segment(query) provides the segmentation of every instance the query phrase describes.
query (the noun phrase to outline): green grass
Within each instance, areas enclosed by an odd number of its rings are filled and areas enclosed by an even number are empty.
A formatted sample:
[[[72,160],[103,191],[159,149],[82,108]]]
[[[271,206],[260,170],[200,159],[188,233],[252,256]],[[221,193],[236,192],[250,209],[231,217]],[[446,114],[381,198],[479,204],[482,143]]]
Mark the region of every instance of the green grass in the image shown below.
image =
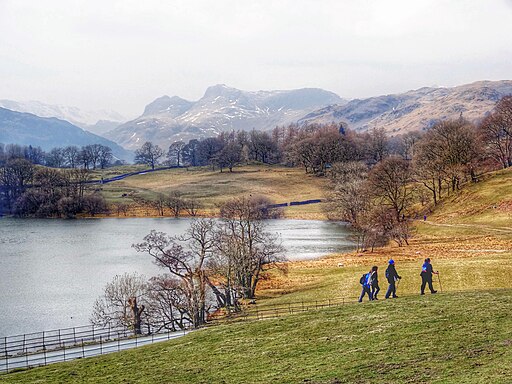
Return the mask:
[[[383,298],[388,285],[385,278],[385,269],[387,265],[387,256],[376,255],[373,260],[369,254],[363,263],[339,268],[336,263],[327,264],[311,262],[306,264],[291,265],[288,272],[288,276],[279,276],[277,272],[273,272],[274,279],[286,279],[277,289],[264,289],[260,294],[257,306],[262,307],[286,304],[293,302],[324,301],[335,298],[346,298],[354,301],[360,293],[359,277],[368,271],[372,264],[379,266],[379,279],[381,290],[379,296]],[[442,288],[445,292],[496,289],[512,287],[510,279],[512,275],[512,250],[501,250],[491,251],[486,249],[480,252],[476,252],[468,249],[462,252],[463,257],[452,258],[448,257],[433,260],[434,269],[439,271]],[[397,255],[396,269],[402,277],[398,287],[398,295],[414,295],[419,293],[421,284],[420,271],[425,255],[409,255],[407,259],[402,256]],[[438,277],[434,275],[434,286],[439,290],[439,282]]]
[[[0,377],[5,383],[305,383],[505,383],[510,382],[509,368],[512,362],[512,291],[507,290],[420,296],[360,304],[353,304],[287,316],[283,318],[225,325],[198,331],[177,340],[110,355],[54,365],[6,375]]]
[[[444,198],[439,206],[435,211],[431,218],[436,221],[458,224],[462,223],[482,226],[499,228],[500,227],[511,228],[512,222],[512,169],[507,169],[485,175],[481,182],[466,185],[461,191]]]

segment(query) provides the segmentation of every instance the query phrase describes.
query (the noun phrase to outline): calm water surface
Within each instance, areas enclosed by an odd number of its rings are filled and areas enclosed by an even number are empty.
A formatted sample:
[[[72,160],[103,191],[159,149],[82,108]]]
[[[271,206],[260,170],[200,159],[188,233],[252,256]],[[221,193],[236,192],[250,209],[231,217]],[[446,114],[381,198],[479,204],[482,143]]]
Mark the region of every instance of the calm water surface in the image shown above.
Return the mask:
[[[124,219],[47,220],[0,218],[0,336],[4,336],[87,324],[95,300],[102,292],[104,286],[117,274],[137,272],[150,277],[161,272],[152,262],[149,255],[137,253],[130,245],[139,242],[152,229],[173,234],[182,234],[190,223],[189,219],[149,219],[144,218]],[[281,235],[288,259],[295,260],[319,257],[334,252],[343,252],[353,248],[348,231],[343,224],[319,221],[293,220],[275,220],[268,223],[268,230]]]

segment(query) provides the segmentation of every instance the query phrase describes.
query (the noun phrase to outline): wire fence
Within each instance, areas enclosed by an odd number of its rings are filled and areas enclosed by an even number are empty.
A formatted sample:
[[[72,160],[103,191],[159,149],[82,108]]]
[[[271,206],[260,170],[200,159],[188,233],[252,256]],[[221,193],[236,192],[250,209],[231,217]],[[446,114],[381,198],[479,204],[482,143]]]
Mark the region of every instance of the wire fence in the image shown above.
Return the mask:
[[[100,355],[132,348],[181,336],[188,332],[187,328],[179,331],[173,331],[160,326],[156,327],[147,325],[141,335],[134,334],[133,330],[123,326],[113,327],[100,327],[92,325],[24,334],[0,338],[0,372],[9,372],[16,369],[47,365],[47,364]]]
[[[318,309],[341,306],[350,303],[354,303],[355,301],[348,301],[343,298],[339,299],[333,299],[314,301],[306,301],[294,302],[280,305],[264,306],[260,307],[256,306],[250,307],[244,311],[225,314],[222,316],[212,318],[209,323],[212,325],[216,324],[236,321],[255,320],[261,320],[279,317]]]
[[[155,327],[147,324],[142,335],[133,335],[133,330],[125,327],[100,327],[92,325],[84,326],[46,331],[5,337],[0,339],[0,372],[8,373],[14,370],[47,365],[53,363],[101,355],[133,348],[179,337],[189,333],[190,327],[179,331],[172,331],[161,326]],[[338,306],[349,303],[343,299],[290,303],[279,305],[258,307],[257,304],[239,312],[226,313],[209,319],[207,326],[211,326],[226,323],[240,321],[269,319],[322,308]]]

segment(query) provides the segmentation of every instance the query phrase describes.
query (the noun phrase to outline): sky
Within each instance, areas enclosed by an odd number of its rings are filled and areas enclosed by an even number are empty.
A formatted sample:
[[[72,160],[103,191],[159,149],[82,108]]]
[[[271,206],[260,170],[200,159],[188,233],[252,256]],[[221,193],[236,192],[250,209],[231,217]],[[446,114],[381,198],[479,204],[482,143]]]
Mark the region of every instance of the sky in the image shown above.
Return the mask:
[[[512,79],[512,0],[243,0],[187,1],[129,0],[0,0],[0,99],[35,100],[51,104],[71,105],[86,109],[115,110],[131,118],[141,114],[146,104],[163,95],[177,95],[190,100],[199,100],[207,87],[219,83],[246,90],[267,90],[312,87],[333,91],[345,98],[360,98],[401,92],[426,86],[454,86],[481,80]]]

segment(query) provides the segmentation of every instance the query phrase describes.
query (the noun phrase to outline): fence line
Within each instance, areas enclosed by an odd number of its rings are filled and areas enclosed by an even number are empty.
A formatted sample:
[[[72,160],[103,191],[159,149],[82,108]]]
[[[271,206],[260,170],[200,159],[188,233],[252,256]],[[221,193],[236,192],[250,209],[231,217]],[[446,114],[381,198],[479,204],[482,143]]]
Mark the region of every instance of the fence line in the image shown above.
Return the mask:
[[[42,350],[36,353],[12,356],[10,355],[0,359],[0,372],[8,373],[14,370],[19,369],[42,366],[54,363],[68,361],[76,359],[96,356],[121,351],[175,338],[185,335],[187,330],[176,332],[169,332],[157,334],[152,334],[148,336],[142,336],[136,335],[130,338],[124,339],[119,338],[111,341],[104,340],[102,336],[98,337],[99,342],[95,343],[86,343],[84,339],[75,344],[69,345],[63,343],[60,349],[54,350],[48,350],[44,345]]]
[[[147,332],[142,335],[132,335],[134,331],[124,327],[100,327],[92,325],[9,336],[0,338],[0,372],[9,372],[15,369],[43,366],[53,363],[94,356],[120,351],[174,338],[184,335],[191,329],[187,328],[177,331],[166,329],[160,330],[161,326],[157,327],[150,327],[146,324]],[[260,308],[256,307],[240,312],[234,313],[210,320],[206,326],[241,320],[262,320],[317,309],[342,305],[348,303],[343,299],[332,300],[291,303]]]
[[[107,354],[175,338],[187,334],[192,328],[187,328],[177,331],[162,327],[170,324],[160,324],[152,328],[146,324],[147,334],[132,336],[133,331],[125,327],[98,327],[92,325],[32,333],[0,338],[0,373],[4,373],[19,369],[47,365],[52,363]],[[357,300],[350,298],[332,299],[312,301],[300,301],[277,305],[250,306],[244,311],[230,313],[220,317],[210,319],[206,327],[232,322],[251,320],[264,320],[324,308],[344,306],[348,304],[357,305]],[[467,293],[469,290],[450,290],[449,293]],[[411,293],[402,295],[401,297],[421,297]],[[488,291],[505,290],[507,288],[495,288]]]

